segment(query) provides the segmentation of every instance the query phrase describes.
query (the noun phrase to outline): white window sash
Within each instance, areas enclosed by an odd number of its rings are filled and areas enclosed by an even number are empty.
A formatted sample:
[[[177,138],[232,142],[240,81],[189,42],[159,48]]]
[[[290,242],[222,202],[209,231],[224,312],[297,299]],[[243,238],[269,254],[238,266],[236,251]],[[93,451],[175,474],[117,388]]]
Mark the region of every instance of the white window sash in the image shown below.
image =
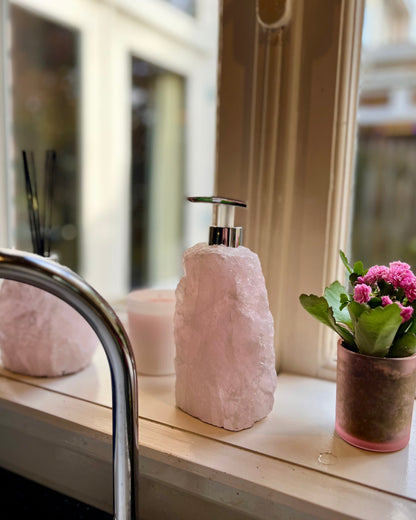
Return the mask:
[[[321,294],[325,286],[335,279],[344,277],[337,250],[346,248],[348,238],[358,81],[364,0],[293,0],[290,20],[285,27],[276,31],[266,31],[256,21],[256,7],[252,1],[239,2],[224,0],[221,28],[220,55],[219,118],[217,142],[217,193],[247,200],[249,204],[247,214],[240,217],[245,223],[246,237],[245,244],[260,255],[276,329],[275,344],[279,369],[308,375],[330,377],[335,338],[300,306],[298,299],[302,292]]]

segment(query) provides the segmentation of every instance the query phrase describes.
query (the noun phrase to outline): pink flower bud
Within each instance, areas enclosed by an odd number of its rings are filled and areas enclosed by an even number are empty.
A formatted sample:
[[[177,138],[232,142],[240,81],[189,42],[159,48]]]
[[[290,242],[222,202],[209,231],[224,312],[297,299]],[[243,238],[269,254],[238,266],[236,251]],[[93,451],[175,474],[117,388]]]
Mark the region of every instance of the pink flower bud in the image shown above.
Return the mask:
[[[381,298],[382,302],[382,306],[385,307],[385,306],[393,303],[390,297],[388,296],[382,296]]]
[[[363,284],[359,284],[355,286],[354,291],[354,300],[359,303],[366,303],[369,301],[371,294],[371,288],[369,285]]]
[[[413,313],[413,308],[408,306],[406,307],[401,304],[402,303],[396,302],[399,306],[401,309],[401,311],[400,316],[402,317],[402,321],[403,323],[407,321],[412,317]]]

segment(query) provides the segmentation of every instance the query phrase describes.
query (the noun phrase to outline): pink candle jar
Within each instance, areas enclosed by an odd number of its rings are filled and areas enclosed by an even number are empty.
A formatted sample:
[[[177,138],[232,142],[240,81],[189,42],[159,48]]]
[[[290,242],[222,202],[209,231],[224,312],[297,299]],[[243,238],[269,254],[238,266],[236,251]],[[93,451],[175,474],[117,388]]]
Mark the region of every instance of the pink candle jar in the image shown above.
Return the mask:
[[[126,298],[128,318],[128,333],[133,349],[138,372],[145,375],[167,375],[175,373],[175,347],[173,329],[173,319],[175,308],[175,290],[144,289],[131,292]]]

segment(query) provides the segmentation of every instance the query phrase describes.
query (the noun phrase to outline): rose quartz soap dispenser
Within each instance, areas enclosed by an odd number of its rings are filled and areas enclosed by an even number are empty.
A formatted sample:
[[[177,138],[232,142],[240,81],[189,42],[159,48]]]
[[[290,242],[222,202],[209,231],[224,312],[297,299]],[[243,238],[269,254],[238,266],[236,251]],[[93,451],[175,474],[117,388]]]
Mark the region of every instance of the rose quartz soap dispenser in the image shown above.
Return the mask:
[[[258,255],[242,245],[242,228],[234,226],[234,206],[247,207],[244,202],[216,197],[193,197],[188,199],[192,202],[213,203],[213,221],[209,234],[209,243],[200,243],[188,249],[183,256],[184,275],[177,286],[174,325],[176,349],[176,403],[179,408],[205,422],[234,431],[248,428],[268,414],[273,407],[276,382],[275,357],[273,345],[274,329],[265,283]]]

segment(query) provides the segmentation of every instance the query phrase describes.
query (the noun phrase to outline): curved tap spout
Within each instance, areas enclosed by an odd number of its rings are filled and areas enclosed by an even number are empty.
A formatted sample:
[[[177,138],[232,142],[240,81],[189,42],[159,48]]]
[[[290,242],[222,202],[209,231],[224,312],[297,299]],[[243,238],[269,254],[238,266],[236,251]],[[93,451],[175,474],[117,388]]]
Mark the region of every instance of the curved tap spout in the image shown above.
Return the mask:
[[[87,321],[95,331],[105,350],[110,367],[112,387],[113,419],[113,485],[114,517],[118,520],[135,520],[138,516],[138,479],[137,422],[138,418],[137,405],[136,371],[132,351],[128,338],[120,321],[108,303],[85,281],[69,269],[49,259],[33,254],[7,249],[0,249],[0,277],[29,284],[52,293],[76,309]]]

